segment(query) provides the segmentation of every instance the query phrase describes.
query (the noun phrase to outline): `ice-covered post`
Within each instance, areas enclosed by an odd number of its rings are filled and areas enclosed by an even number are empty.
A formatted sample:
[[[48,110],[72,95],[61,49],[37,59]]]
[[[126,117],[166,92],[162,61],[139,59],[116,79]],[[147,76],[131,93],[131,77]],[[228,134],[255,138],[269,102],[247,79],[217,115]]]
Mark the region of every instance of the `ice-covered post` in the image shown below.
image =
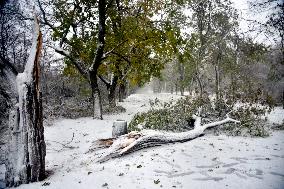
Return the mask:
[[[124,120],[117,120],[115,121],[114,121],[112,129],[112,137],[115,138],[125,134],[127,134],[127,122]]]

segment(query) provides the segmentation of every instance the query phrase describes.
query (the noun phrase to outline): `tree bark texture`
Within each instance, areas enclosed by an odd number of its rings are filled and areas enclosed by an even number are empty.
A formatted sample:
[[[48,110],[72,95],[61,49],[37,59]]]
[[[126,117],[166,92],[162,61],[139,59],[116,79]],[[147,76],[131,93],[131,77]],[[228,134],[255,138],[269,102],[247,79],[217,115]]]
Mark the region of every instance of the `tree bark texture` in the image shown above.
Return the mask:
[[[100,91],[98,86],[97,75],[97,71],[99,67],[102,62],[102,58],[104,53],[105,40],[106,26],[105,20],[106,22],[106,1],[104,0],[99,0],[98,3],[99,18],[98,25],[98,40],[95,58],[93,63],[89,69],[89,72],[90,82],[92,90],[93,108],[93,112],[94,118],[104,119],[102,117],[102,105]]]
[[[178,62],[179,77],[179,85],[181,96],[185,95],[184,94],[184,66],[179,60]]]
[[[24,72],[19,74],[16,79],[17,97],[11,100],[15,102],[11,108],[9,114],[9,143],[6,162],[6,173],[5,177],[7,186],[17,186],[21,184],[43,180],[45,177],[45,162],[46,148],[44,140],[44,131],[42,117],[42,102],[40,89],[39,85],[40,67],[39,61],[42,44],[42,38],[37,19],[36,19],[34,40],[32,46],[29,58],[26,64]]]
[[[95,70],[90,70],[89,73],[90,79],[90,83],[92,91],[93,110],[93,118],[96,119],[103,119],[102,114],[102,104],[100,92],[98,84],[97,75],[98,74],[93,71]]]
[[[220,97],[220,72],[218,63],[214,66],[215,72],[215,86],[216,100],[219,101]]]
[[[127,88],[125,83],[127,82],[125,81],[124,81],[120,83],[119,86],[119,102],[123,102],[123,101],[127,96]]]
[[[111,80],[111,81],[108,92],[109,92],[108,94],[109,106],[111,107],[115,107],[116,105],[116,88],[118,81],[118,76],[114,75],[112,79]]]
[[[5,155],[7,148],[8,138],[9,118],[9,114],[11,107],[15,106],[17,96],[16,89],[16,77],[17,73],[14,69],[9,63],[7,64],[8,61],[2,57],[1,56],[0,63],[0,165],[5,163],[5,159],[6,159]]]

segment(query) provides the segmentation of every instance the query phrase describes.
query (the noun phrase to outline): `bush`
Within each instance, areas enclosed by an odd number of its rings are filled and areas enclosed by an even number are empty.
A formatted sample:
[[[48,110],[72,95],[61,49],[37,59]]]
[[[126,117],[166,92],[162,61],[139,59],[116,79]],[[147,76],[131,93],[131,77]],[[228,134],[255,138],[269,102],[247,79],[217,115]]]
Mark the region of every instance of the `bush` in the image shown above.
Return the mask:
[[[142,125],[144,129],[164,130],[168,131],[179,132],[191,130],[190,120],[193,114],[201,115],[203,124],[216,121],[225,118],[225,116],[231,109],[230,117],[241,121],[241,124],[228,123],[212,129],[215,134],[225,133],[229,135],[254,136],[268,136],[268,128],[265,121],[261,118],[267,110],[265,106],[251,105],[247,103],[239,104],[237,108],[232,105],[228,105],[223,99],[217,103],[207,98],[198,98],[194,99],[190,97],[180,98],[175,104],[172,100],[171,102],[162,104],[158,99],[150,102],[151,107],[148,112],[138,113],[134,116],[129,125],[129,130],[140,130]]]
[[[190,100],[190,96],[179,100],[175,103],[172,101],[163,104],[157,99],[154,101],[150,101],[151,109],[147,112],[141,113],[137,113],[132,120],[129,125],[129,130],[140,130],[139,125],[143,124],[143,128],[150,129],[161,130],[174,131],[178,132],[188,130],[189,128],[188,122],[195,111],[199,105],[205,103],[199,99],[195,101]]]
[[[111,107],[107,105],[108,106],[103,107],[103,114],[117,114],[121,113],[126,112],[126,109],[124,107],[120,106],[116,105],[118,106],[112,107]]]
[[[284,121],[283,119],[282,123],[279,124],[275,123],[273,125],[272,129],[275,130],[284,130]]]

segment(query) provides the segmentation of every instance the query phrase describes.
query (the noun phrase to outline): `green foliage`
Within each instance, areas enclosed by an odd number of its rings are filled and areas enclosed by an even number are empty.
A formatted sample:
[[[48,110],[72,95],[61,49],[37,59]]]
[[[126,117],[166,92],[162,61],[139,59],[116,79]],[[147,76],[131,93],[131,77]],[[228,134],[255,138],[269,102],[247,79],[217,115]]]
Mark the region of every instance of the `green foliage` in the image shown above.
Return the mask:
[[[242,104],[238,108],[229,107],[223,102],[218,102],[223,105],[221,111],[216,108],[217,103],[206,98],[200,99],[202,98],[193,99],[189,97],[184,98],[180,99],[176,102],[171,101],[164,104],[157,100],[150,102],[151,107],[149,111],[141,113],[137,113],[130,122],[129,127],[130,130],[140,130],[141,126],[145,129],[163,130],[170,131],[179,132],[186,131],[192,129],[189,125],[189,121],[193,114],[201,113],[202,120],[202,124],[203,124],[219,120],[225,117],[226,113],[228,113],[230,108],[233,109],[230,113],[230,117],[241,121],[241,124],[236,124],[228,123],[214,129],[215,133],[225,133],[229,135],[256,136],[264,137],[269,135],[267,126],[265,121],[260,118],[265,114],[267,110],[267,106],[253,106],[246,103]]]
[[[244,105],[239,106],[241,107],[236,108],[230,115],[241,122],[242,123],[238,125],[232,124],[227,124],[223,126],[220,127],[218,132],[222,131],[230,135],[234,135],[234,136],[238,135],[243,136],[251,136],[262,137],[269,136],[268,127],[269,129],[268,125],[265,120],[261,119],[261,116],[264,116],[267,110],[267,108],[262,106]]]
[[[104,75],[112,73],[118,76],[121,82],[128,79],[132,85],[141,85],[149,81],[152,76],[156,77],[160,77],[160,72],[164,67],[164,62],[160,61],[161,57],[165,55],[166,48],[167,36],[164,31],[164,25],[153,22],[152,17],[162,10],[164,10],[164,6],[170,7],[166,4],[182,6],[182,1],[178,2],[165,2],[160,0],[150,1],[140,1],[134,2],[126,0],[120,0],[116,1],[106,1],[107,5],[106,19],[105,52],[112,52],[103,60],[106,64],[101,64],[99,68],[99,74]],[[81,60],[84,68],[87,69],[94,61],[97,45],[98,23],[98,12],[97,1],[87,1],[85,0],[71,1],[56,0],[52,2],[54,15],[53,19],[56,23],[53,29],[53,39],[56,41],[62,41],[66,50],[70,51],[73,58]],[[66,60],[65,62],[68,68],[64,70],[67,75],[71,75],[79,74],[69,64],[71,61]]]
[[[117,75],[118,77],[130,80],[131,85],[141,85],[149,81],[152,76],[156,77],[160,77],[160,72],[163,68],[163,63],[159,59],[159,55],[163,49],[164,37],[163,31],[152,23],[151,16],[158,10],[149,6],[155,1],[151,2],[142,1],[132,6],[128,6],[129,10],[122,15],[122,14],[113,7],[110,11],[110,20],[108,20],[108,30],[106,44],[106,49],[111,51],[119,43],[119,48],[114,49],[114,53],[109,56],[107,60],[112,63],[108,68],[108,70]],[[137,13],[137,6],[140,6],[141,11]],[[120,6],[125,6],[124,3]],[[121,3],[127,2],[122,1]]]
[[[106,106],[105,108],[104,106],[103,113],[106,114],[117,114],[125,112],[126,110],[124,107],[120,106],[110,107],[112,106]]]
[[[193,114],[197,113],[199,107],[203,106],[203,108],[207,110],[209,107],[207,106],[208,102],[208,99],[198,99],[194,100],[187,96],[187,97],[181,99],[176,102],[172,101],[164,103],[163,104],[156,99],[154,102],[150,102],[151,108],[148,112],[140,113],[136,114],[132,120],[129,125],[130,130],[139,130],[138,124],[142,124],[144,129],[148,129],[167,130],[179,132],[180,131],[184,131],[189,129],[188,122]]]

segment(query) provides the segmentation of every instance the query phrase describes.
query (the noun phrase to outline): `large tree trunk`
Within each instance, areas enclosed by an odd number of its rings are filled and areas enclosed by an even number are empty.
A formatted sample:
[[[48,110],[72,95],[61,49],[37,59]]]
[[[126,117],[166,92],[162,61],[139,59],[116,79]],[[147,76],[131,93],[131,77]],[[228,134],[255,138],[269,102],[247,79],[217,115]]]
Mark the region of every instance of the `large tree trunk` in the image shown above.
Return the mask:
[[[90,66],[89,71],[89,77],[92,90],[93,110],[93,118],[97,118],[102,119],[102,105],[100,91],[98,85],[97,77],[97,73],[98,69],[102,62],[102,58],[104,53],[105,39],[105,35],[106,29],[105,25],[106,17],[106,1],[104,0],[99,0],[98,3],[99,18],[98,23],[98,39],[96,53],[93,64]]]
[[[35,33],[33,43],[28,61],[27,61],[24,72],[18,75],[16,79],[17,95],[18,98],[11,99],[14,104],[9,113],[9,144],[6,163],[6,186],[17,186],[23,183],[27,183],[41,180],[45,178],[45,157],[46,151],[44,139],[44,131],[42,119],[42,105],[41,94],[39,84],[39,75],[40,67],[39,60],[42,42],[42,37],[39,28],[38,22],[36,22]]]
[[[91,70],[89,71],[90,79],[90,83],[92,91],[93,110],[93,118],[96,119],[103,119],[102,114],[102,105],[100,91],[98,85],[97,77],[97,73],[93,70]]]
[[[17,73],[14,69],[9,63],[7,64],[8,61],[2,57],[1,56],[0,63],[0,165],[5,163],[6,155],[5,155],[7,147],[8,139],[9,117],[9,113],[11,108],[15,105],[17,97],[16,86],[16,77]]]

